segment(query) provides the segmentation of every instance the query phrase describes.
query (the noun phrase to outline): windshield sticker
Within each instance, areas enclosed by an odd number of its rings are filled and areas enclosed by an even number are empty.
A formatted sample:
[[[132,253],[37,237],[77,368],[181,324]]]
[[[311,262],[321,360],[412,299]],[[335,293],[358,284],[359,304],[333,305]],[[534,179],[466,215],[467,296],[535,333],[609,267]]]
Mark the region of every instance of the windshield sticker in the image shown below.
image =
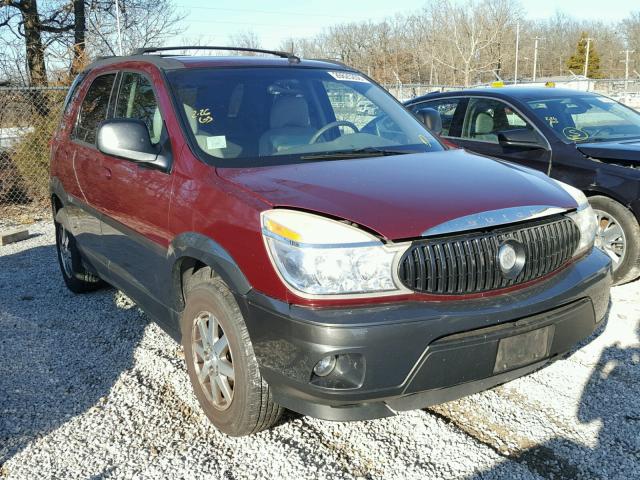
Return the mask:
[[[572,141],[580,141],[588,139],[589,137],[588,133],[580,129],[572,127],[567,127],[563,129],[563,133],[566,138]]]
[[[227,149],[226,137],[223,135],[219,136],[210,136],[206,138],[206,144],[208,150],[219,149]]]
[[[426,137],[422,135],[418,135],[419,140],[424,144],[430,147],[431,147],[431,143],[430,142]]]
[[[211,113],[209,108],[205,108],[203,109],[195,110],[192,114],[193,118],[197,119],[198,123],[205,124],[207,124],[213,122],[212,114]]]
[[[558,119],[554,116],[545,116],[545,119],[549,124],[552,128],[559,123]]]
[[[328,71],[327,73],[335,79],[341,81],[345,81],[365,83],[369,83],[370,82],[358,73],[342,71]]]

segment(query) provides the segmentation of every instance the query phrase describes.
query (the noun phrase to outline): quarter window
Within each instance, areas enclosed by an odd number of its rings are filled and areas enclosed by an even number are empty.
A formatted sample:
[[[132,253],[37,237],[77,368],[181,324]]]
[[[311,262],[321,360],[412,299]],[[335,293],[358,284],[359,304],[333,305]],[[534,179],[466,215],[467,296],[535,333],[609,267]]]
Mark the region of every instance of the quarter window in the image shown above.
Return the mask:
[[[148,78],[140,74],[132,72],[125,72],[123,74],[115,110],[114,117],[119,118],[137,119],[143,121],[148,129],[152,143],[156,144],[159,142],[163,124],[162,118],[151,83]]]
[[[493,143],[498,143],[498,133],[506,130],[523,129],[534,130],[531,125],[508,105],[498,100],[486,98],[471,98],[467,110],[463,127],[462,138]]]
[[[73,137],[78,140],[86,142],[95,145],[97,128],[100,122],[106,119],[110,96],[116,74],[107,74],[98,77],[94,80],[89,88],[81,105],[79,116],[74,133]]]

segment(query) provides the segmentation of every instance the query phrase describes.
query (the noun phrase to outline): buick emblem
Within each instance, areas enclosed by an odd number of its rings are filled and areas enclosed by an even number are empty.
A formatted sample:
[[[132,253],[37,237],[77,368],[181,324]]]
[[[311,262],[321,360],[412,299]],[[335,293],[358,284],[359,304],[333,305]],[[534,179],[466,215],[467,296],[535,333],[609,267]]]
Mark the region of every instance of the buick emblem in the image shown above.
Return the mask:
[[[508,279],[515,279],[523,270],[525,263],[525,254],[524,247],[518,242],[512,239],[510,239],[503,242],[498,249],[497,258],[497,262],[504,277]]]

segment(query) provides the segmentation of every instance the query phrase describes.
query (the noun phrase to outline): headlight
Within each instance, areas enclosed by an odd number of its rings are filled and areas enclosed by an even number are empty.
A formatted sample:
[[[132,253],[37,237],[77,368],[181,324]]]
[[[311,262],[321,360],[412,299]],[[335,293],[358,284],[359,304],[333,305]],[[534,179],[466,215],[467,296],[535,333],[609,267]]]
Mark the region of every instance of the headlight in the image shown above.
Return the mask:
[[[308,213],[283,209],[264,211],[261,217],[263,235],[271,258],[279,274],[291,288],[304,295],[346,295],[396,292],[400,289],[394,273],[397,267],[397,260],[406,249],[408,245],[385,245],[375,237],[359,229],[344,223]]]
[[[569,215],[580,229],[580,242],[573,256],[579,255],[592,248],[597,230],[597,218],[584,193],[576,188],[557,180],[558,184],[574,198],[578,205],[577,210]]]

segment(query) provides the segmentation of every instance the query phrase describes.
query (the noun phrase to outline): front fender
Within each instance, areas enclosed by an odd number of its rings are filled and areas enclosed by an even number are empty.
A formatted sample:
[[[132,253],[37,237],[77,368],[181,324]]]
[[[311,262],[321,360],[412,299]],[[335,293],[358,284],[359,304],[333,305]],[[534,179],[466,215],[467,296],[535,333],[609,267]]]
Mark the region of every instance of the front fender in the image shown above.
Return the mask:
[[[210,267],[216,272],[235,294],[246,295],[252,288],[249,282],[238,265],[228,252],[218,243],[207,236],[194,232],[185,232],[176,237],[171,243],[168,249],[168,260],[172,268],[172,278],[175,286],[180,286],[182,281],[180,277],[182,260],[189,258],[197,260]],[[182,292],[179,287],[175,291]],[[182,298],[176,303],[180,305]]]

